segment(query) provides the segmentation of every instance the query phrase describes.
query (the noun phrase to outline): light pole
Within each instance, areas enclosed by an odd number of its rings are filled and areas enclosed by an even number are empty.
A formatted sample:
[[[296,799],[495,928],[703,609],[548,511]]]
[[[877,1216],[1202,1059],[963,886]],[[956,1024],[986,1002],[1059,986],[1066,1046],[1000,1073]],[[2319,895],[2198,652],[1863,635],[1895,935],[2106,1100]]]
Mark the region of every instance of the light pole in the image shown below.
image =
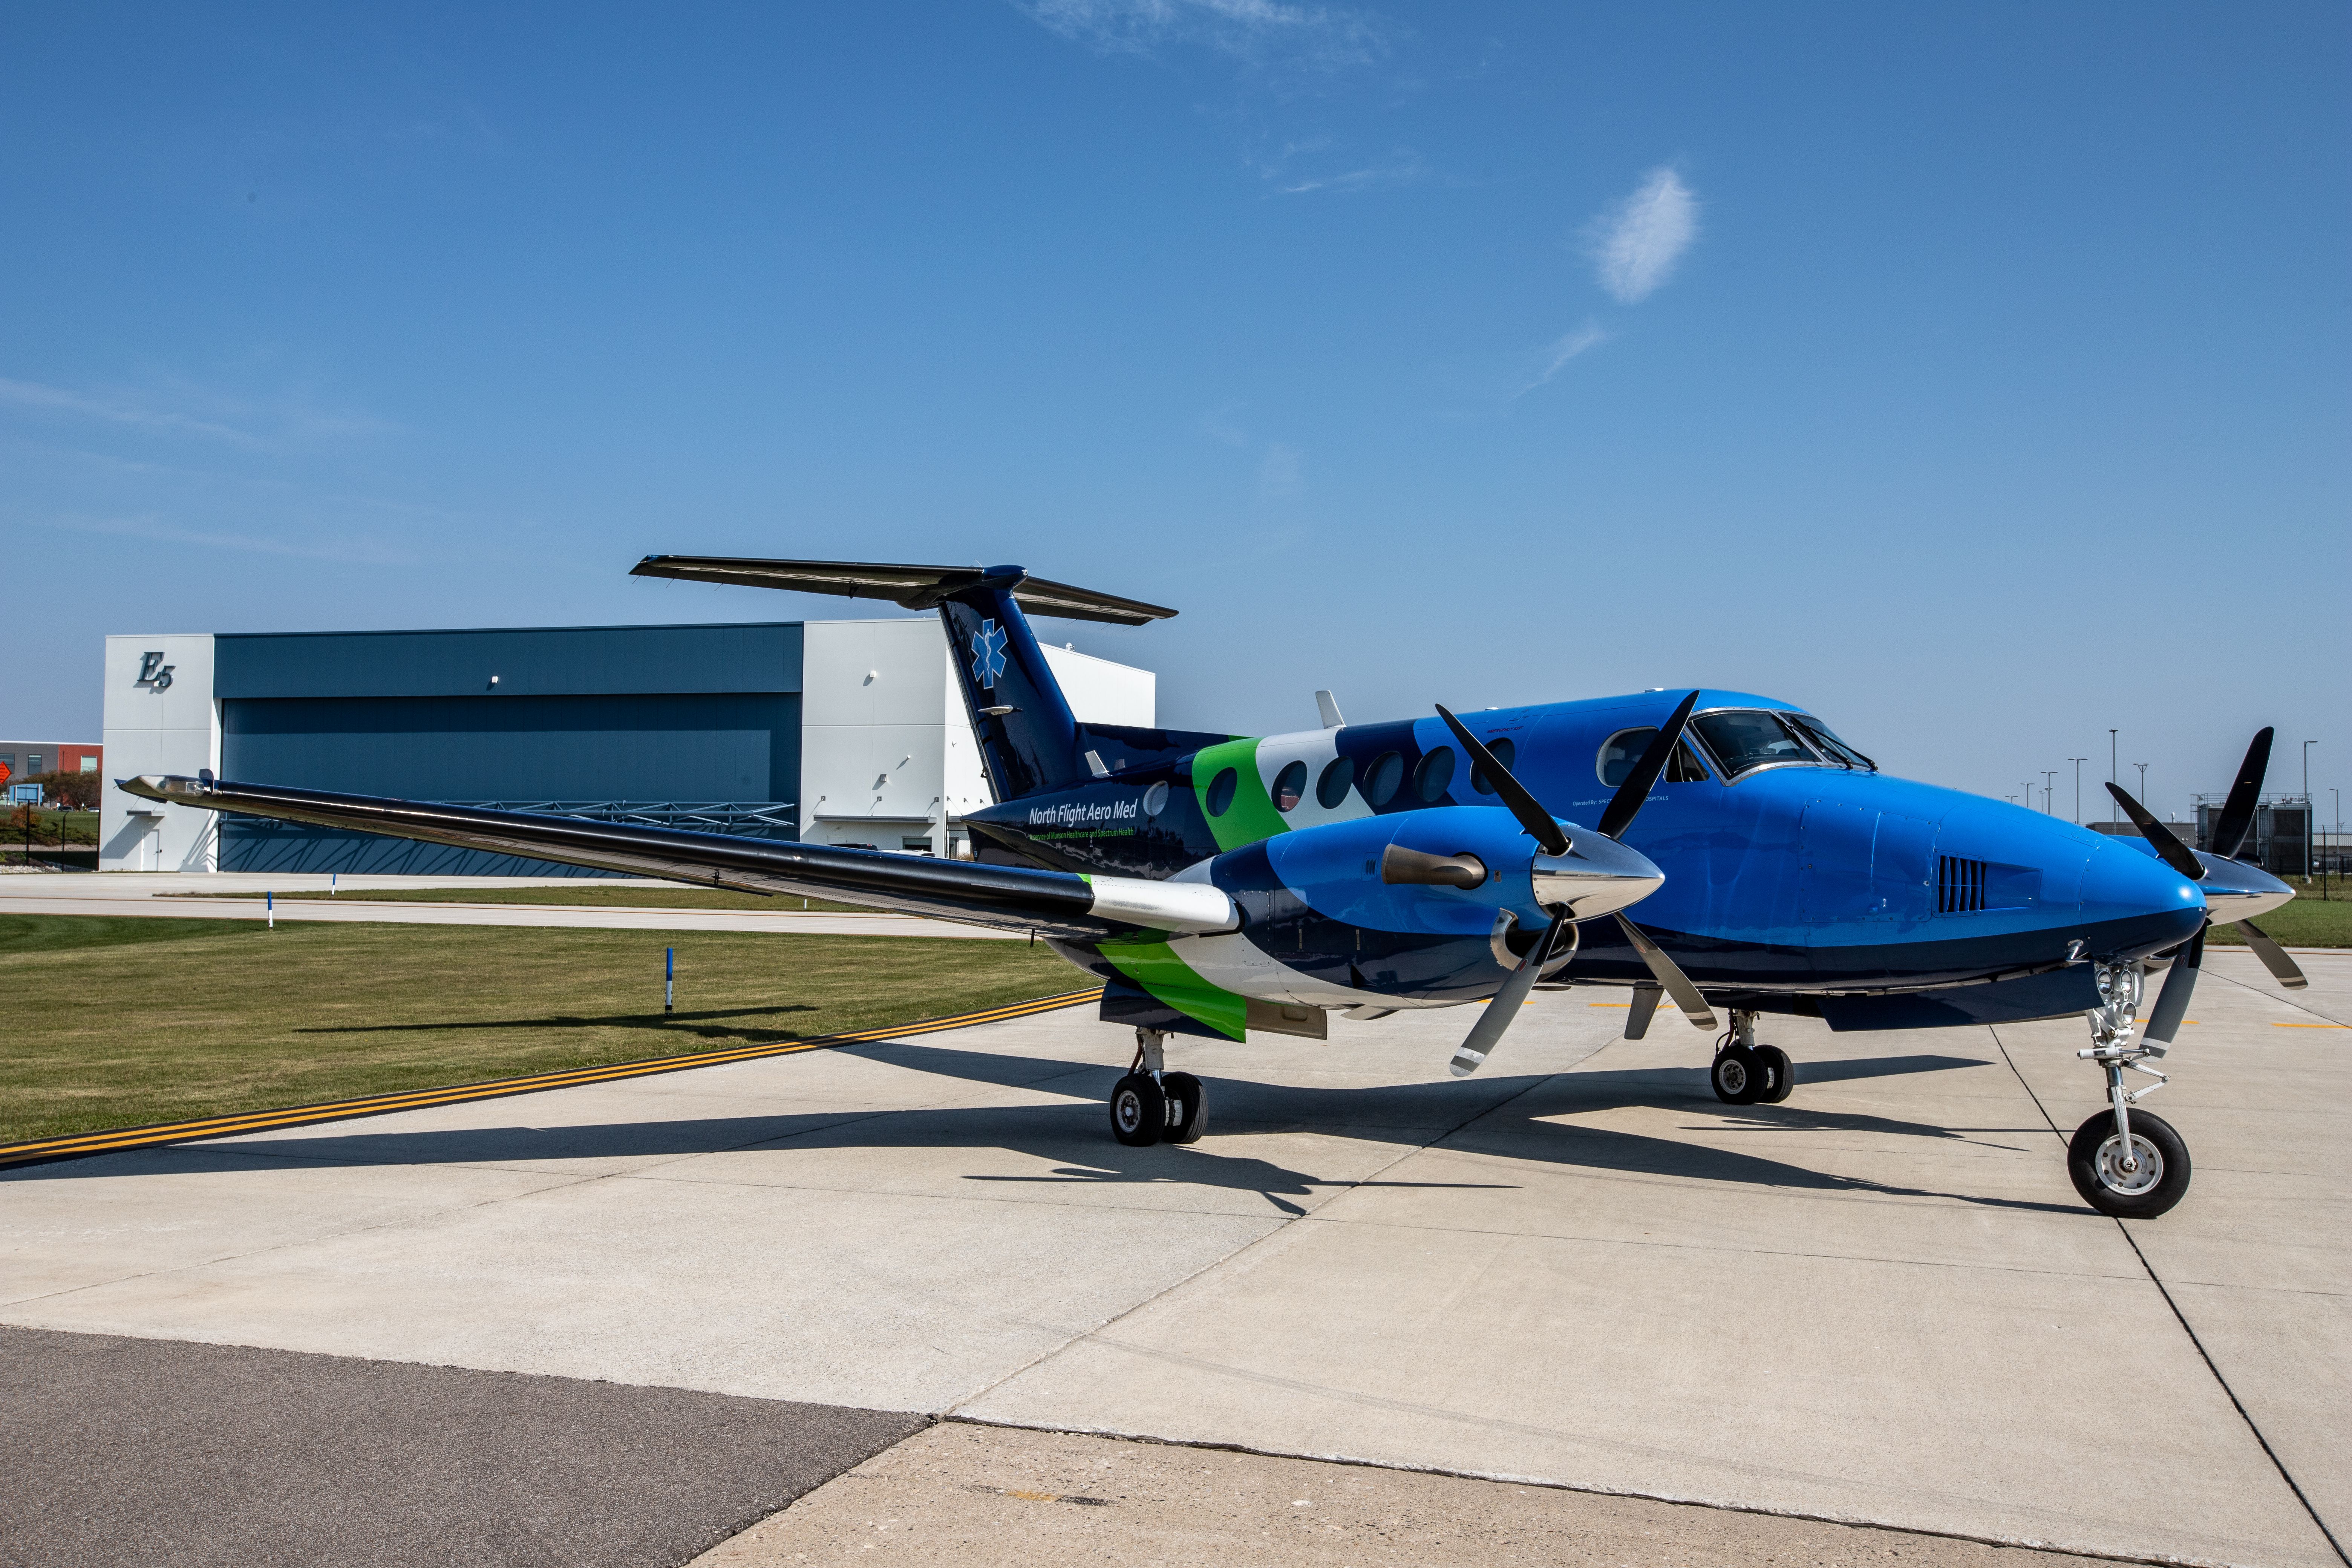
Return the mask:
[[[2032,786],[2030,780],[2024,782],[2021,786],[2024,792],[2023,801],[2027,809],[2031,809]]]
[[[2057,770],[2043,770],[2045,778],[2044,793],[2045,805],[2045,814],[2049,814],[2052,804],[2052,798],[2054,789],[2054,777]]]
[[[2076,825],[2080,826],[2081,791],[2080,765],[2088,758],[2068,758],[2069,762],[2074,764],[2075,773],[2075,797],[2074,818]]]
[[[2311,820],[2320,814],[2312,810],[2312,748],[2320,743],[2315,741],[2304,741],[2303,745],[2303,879],[2309,882],[2312,878],[2312,828],[2317,826]],[[58,844],[64,844],[64,839],[58,839]]]
[[[2147,770],[2149,764],[2144,762],[2135,763],[2135,767],[2139,771],[2141,789],[2138,793],[2138,798],[2144,806],[2147,802],[2147,794],[2145,781]]]

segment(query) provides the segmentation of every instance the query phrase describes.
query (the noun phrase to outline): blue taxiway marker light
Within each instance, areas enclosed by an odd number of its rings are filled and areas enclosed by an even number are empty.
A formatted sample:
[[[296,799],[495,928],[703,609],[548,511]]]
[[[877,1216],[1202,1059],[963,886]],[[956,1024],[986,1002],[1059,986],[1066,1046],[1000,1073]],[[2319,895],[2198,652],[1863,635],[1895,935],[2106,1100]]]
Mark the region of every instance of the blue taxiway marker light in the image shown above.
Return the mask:
[[[666,947],[665,952],[665,1015],[673,1013],[675,959],[675,947]]]
[[[274,931],[274,890],[265,890],[265,903],[268,921],[268,929]]]

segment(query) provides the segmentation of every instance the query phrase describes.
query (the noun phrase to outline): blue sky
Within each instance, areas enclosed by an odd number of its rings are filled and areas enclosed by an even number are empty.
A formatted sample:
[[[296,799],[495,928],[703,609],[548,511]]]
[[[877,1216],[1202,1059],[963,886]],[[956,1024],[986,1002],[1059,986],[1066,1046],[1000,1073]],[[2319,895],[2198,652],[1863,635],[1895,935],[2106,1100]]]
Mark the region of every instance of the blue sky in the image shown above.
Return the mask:
[[[1138,632],[1047,623],[1049,637],[1160,670],[1164,722],[1250,732],[1312,725],[1318,685],[1360,719],[1706,682],[1807,703],[1897,772],[2000,795],[2122,733],[2161,813],[2223,785],[2255,726],[2280,726],[2282,789],[2308,735],[2321,808],[2352,757],[2343,600],[2352,380],[2352,13],[2340,5],[1337,6],[1257,0],[974,0],[927,6],[11,7],[0,22],[0,172],[10,230],[0,309],[0,521],[10,564],[0,731],[94,737],[102,633],[761,619],[844,614],[840,602],[626,578],[648,551],[993,563],[1177,605],[1181,618]]]

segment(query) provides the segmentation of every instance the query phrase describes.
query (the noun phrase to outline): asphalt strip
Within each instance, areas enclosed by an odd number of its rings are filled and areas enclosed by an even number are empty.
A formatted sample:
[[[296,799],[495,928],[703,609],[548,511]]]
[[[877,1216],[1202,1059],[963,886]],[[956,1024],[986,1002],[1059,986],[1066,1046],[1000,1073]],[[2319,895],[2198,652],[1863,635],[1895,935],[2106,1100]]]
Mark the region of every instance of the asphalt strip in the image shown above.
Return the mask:
[[[170,1563],[184,1568],[273,1568],[335,1563],[425,1568],[454,1564],[669,1565],[685,1562],[929,1425],[925,1416],[553,1377],[464,1370],[297,1352],[0,1327],[0,1413],[10,1435],[5,1482],[0,1485],[0,1564],[19,1568]]]

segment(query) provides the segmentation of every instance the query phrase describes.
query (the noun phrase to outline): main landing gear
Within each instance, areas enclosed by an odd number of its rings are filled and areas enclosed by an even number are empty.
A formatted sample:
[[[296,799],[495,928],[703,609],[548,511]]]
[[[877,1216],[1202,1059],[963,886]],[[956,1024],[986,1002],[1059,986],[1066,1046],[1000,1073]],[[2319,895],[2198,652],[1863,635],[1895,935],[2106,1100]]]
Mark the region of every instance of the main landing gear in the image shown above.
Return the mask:
[[[2164,1074],[2143,1062],[2165,1055],[2166,1046],[2138,1037],[2137,1009],[2143,996],[2144,964],[2135,962],[2096,965],[2094,977],[2103,1003],[2087,1014],[2095,1044],[2076,1054],[2101,1066],[2106,1080],[2108,1109],[2086,1120],[2071,1137],[2068,1153],[2068,1173],[2083,1200],[2097,1212],[2119,1218],[2151,1218],[2168,1212],[2185,1195],[2191,1175],[2190,1157],[2180,1136],[2162,1119],[2131,1108],[2168,1081]],[[2126,1089],[2122,1075],[2127,1069],[2157,1079],[2137,1089]]]
[[[1786,1100],[1795,1086],[1795,1065],[1778,1047],[1756,1045],[1754,1038],[1755,1012],[1733,1010],[1730,1029],[1717,1042],[1709,1075],[1711,1087],[1718,1100],[1727,1104],[1777,1103]]]
[[[1108,1102],[1113,1135],[1124,1145],[1141,1147],[1162,1142],[1181,1144],[1195,1142],[1207,1129],[1204,1089],[1193,1075],[1164,1070],[1164,1032],[1139,1026],[1136,1054],[1129,1072],[1115,1084]]]

